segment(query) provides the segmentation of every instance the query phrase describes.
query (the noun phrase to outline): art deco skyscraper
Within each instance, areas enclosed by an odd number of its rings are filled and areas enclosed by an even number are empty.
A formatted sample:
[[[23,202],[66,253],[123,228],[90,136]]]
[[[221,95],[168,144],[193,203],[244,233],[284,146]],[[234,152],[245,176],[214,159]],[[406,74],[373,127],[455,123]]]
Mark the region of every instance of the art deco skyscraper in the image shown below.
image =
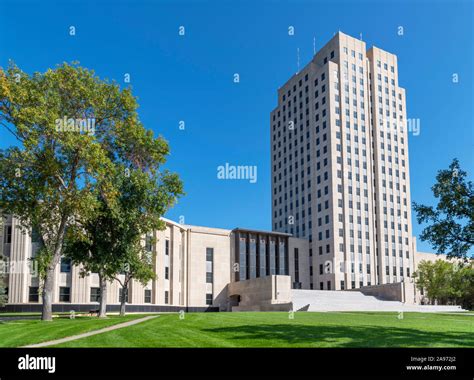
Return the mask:
[[[358,288],[364,286],[404,281],[413,273],[413,252],[405,90],[399,87],[397,57],[376,47],[366,50],[365,42],[339,32],[325,45],[301,71],[291,77],[278,91],[278,106],[271,112],[272,214],[272,229],[309,239],[311,243],[310,260],[311,288],[333,290]]]

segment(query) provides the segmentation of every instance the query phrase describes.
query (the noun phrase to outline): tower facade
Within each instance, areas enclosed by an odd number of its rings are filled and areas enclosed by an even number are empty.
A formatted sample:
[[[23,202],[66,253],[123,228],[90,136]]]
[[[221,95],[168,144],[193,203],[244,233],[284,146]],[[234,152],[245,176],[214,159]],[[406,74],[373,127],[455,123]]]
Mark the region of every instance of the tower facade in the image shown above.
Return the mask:
[[[404,89],[399,87],[397,57],[376,47],[367,50],[365,42],[339,32],[325,45],[301,71],[291,77],[278,91],[278,105],[270,114],[270,124],[272,179],[272,230],[310,240],[309,270],[311,289],[338,290],[403,281],[413,273],[413,256],[406,106]]]

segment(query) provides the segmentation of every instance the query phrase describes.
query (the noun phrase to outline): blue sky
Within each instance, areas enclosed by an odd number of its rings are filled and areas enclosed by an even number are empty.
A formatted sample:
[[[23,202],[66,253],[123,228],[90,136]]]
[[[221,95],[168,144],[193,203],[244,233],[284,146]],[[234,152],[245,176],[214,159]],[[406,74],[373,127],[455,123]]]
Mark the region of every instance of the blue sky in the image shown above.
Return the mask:
[[[271,230],[269,113],[276,105],[276,91],[297,69],[296,48],[300,49],[301,67],[312,58],[314,36],[318,50],[339,30],[358,37],[361,33],[368,46],[374,45],[398,55],[400,85],[406,89],[408,117],[421,119],[420,136],[409,135],[412,201],[432,203],[431,189],[437,170],[448,166],[453,157],[457,157],[467,172],[474,173],[473,96],[473,5],[468,1],[244,1],[172,1],[73,1],[65,2],[0,0],[0,66],[5,67],[11,58],[26,72],[43,71],[64,61],[80,61],[81,65],[95,70],[98,75],[122,83],[126,73],[130,74],[133,91],[139,99],[139,113],[144,125],[169,140],[172,152],[166,167],[181,174],[187,194],[167,216],[174,219],[184,215],[186,223],[226,228],[243,227]],[[217,179],[217,166],[227,163],[237,165],[258,165],[258,181],[253,184],[246,181],[225,181]],[[14,142],[4,131],[0,131],[0,149]],[[430,250],[428,244],[418,241],[419,250]],[[240,84],[233,83],[234,72],[240,74]],[[295,27],[295,36],[288,36],[288,26]],[[69,36],[70,25],[76,27],[76,36]],[[415,236],[422,230],[413,219]],[[185,36],[178,36],[179,26],[185,26]],[[459,75],[459,83],[452,83],[453,72]],[[396,34],[399,26],[405,28],[403,37]],[[182,119],[185,123],[185,131],[177,127]]]

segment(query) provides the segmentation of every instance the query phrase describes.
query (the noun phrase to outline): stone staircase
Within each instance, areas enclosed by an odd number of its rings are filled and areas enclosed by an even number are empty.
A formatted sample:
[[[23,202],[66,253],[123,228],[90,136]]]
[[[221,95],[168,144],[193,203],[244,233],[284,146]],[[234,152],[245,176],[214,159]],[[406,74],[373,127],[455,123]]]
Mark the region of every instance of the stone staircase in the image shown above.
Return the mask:
[[[373,296],[369,296],[357,291],[335,291],[313,290],[292,290],[293,306],[293,311],[316,311],[320,312],[339,311],[392,311],[397,312],[402,311],[407,312],[411,311],[416,312],[449,312],[462,311],[461,306],[411,305],[396,301],[388,301],[379,299]]]

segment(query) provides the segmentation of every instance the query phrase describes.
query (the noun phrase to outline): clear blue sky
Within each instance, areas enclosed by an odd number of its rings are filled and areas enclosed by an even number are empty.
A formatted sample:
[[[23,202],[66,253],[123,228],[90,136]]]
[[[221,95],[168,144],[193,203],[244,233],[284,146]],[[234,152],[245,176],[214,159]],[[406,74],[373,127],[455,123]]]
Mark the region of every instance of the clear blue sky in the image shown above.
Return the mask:
[[[412,200],[429,203],[433,201],[430,189],[438,169],[447,167],[453,157],[458,157],[463,167],[472,174],[474,170],[473,145],[473,7],[471,1],[326,1],[254,1],[250,2],[184,1],[84,1],[0,1],[0,66],[5,67],[11,58],[26,72],[43,71],[64,61],[80,61],[81,65],[95,70],[99,76],[123,82],[124,74],[129,72],[134,93],[139,99],[139,114],[146,127],[165,137],[170,142],[172,153],[166,167],[181,174],[187,194],[167,216],[175,220],[183,214],[186,223],[227,228],[241,227],[271,229],[269,113],[276,105],[276,91],[297,69],[296,50],[299,46],[301,66],[312,58],[314,35],[317,49],[324,45],[338,29],[357,38],[361,32],[368,46],[375,45],[399,56],[399,82],[407,91],[408,117],[421,118],[421,135],[409,137]],[[236,165],[258,165],[258,182],[217,180],[216,167],[227,162]],[[0,147],[4,148],[14,141],[0,130]],[[240,73],[240,84],[233,84],[233,73]],[[452,84],[452,73],[459,73],[459,83]],[[183,132],[177,127],[180,120],[185,120],[186,128]],[[178,27],[185,26],[185,37],[178,36]],[[69,26],[76,27],[76,37],[69,36]],[[288,36],[288,26],[295,26],[295,36]],[[431,250],[427,244],[418,242],[420,250]],[[404,26],[404,36],[397,35],[397,26]],[[415,236],[421,230],[413,219]]]

